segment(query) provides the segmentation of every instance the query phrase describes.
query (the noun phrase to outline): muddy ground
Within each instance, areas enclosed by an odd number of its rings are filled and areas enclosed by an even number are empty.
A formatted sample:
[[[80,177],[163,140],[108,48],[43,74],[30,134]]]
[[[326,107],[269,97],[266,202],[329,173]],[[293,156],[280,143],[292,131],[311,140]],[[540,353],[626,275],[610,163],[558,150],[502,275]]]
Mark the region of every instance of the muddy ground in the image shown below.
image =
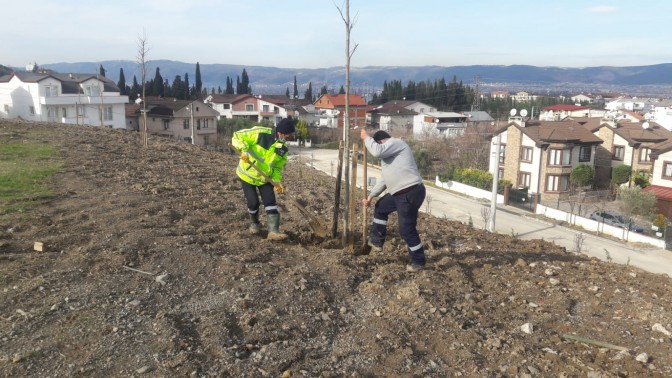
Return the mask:
[[[55,194],[42,206],[22,213],[0,214],[0,376],[61,377],[184,377],[290,377],[396,376],[533,377],[661,377],[672,376],[672,294],[669,277],[583,257],[543,240],[523,241],[510,235],[492,234],[458,222],[421,215],[419,230],[428,250],[429,269],[415,274],[405,272],[406,253],[393,216],[389,240],[383,252],[354,257],[337,239],[317,237],[290,199],[295,199],[331,225],[335,179],[291,160],[285,173],[286,194],[281,198],[282,228],[290,237],[284,243],[248,236],[245,203],[235,174],[236,156],[150,136],[148,149],[143,147],[138,133],[81,126],[0,121],[0,143],[40,142],[58,146],[64,167],[49,182]],[[44,243],[44,252],[34,251],[34,242]]]

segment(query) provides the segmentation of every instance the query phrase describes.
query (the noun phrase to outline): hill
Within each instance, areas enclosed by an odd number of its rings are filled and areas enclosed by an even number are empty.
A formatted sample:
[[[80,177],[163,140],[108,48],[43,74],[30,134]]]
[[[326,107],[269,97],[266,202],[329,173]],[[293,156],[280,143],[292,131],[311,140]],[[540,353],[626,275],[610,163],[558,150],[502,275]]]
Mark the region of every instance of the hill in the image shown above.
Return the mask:
[[[578,91],[619,92],[663,94],[672,94],[672,63],[646,66],[616,67],[607,66],[578,68],[544,67],[525,65],[484,65],[443,67],[439,66],[426,66],[404,67],[400,66],[378,67],[352,67],[351,72],[351,84],[358,93],[370,93],[382,87],[384,82],[399,80],[405,85],[410,81],[420,82],[444,79],[450,82],[454,77],[466,84],[473,85],[478,76],[482,88],[495,89],[526,90],[544,93],[549,90],[567,92]],[[312,83],[314,94],[324,85],[337,91],[344,82],[344,67],[334,67],[314,69],[232,65],[226,64],[200,64],[201,74],[204,87],[226,89],[226,77],[232,78],[235,84],[245,68],[248,73],[254,92],[266,94],[279,93],[284,94],[288,87],[292,92],[295,75],[300,88],[300,96],[307,89],[308,83]],[[111,61],[45,64],[40,66],[62,72],[97,73],[101,63],[107,71],[107,76],[116,82],[122,68],[128,84],[132,84],[133,75],[140,81],[138,66],[134,61]],[[158,66],[163,78],[171,83],[177,74],[184,78],[186,73],[193,85],[195,78],[196,63],[187,63],[168,60],[147,61],[148,79],[152,79]]]
[[[247,213],[235,171],[237,157],[158,137],[150,137],[149,148],[142,147],[139,133],[93,127],[0,120],[0,146],[16,143],[47,143],[57,147],[64,168],[48,181],[54,192],[45,205],[22,213],[0,214],[0,376],[187,376],[275,377],[280,376],[340,377],[345,376],[514,376],[662,377],[672,375],[672,294],[669,277],[583,257],[543,240],[523,241],[509,235],[492,234],[458,222],[421,215],[418,228],[427,246],[429,269],[415,274],[405,272],[406,250],[396,231],[396,217],[391,218],[389,241],[383,252],[355,257],[336,240],[314,236],[303,216],[286,197],[279,197],[284,229],[289,235],[287,242],[275,243],[247,235]],[[331,218],[335,180],[291,158],[285,173],[286,194],[329,222]],[[44,242],[44,252],[32,251],[35,241]]]

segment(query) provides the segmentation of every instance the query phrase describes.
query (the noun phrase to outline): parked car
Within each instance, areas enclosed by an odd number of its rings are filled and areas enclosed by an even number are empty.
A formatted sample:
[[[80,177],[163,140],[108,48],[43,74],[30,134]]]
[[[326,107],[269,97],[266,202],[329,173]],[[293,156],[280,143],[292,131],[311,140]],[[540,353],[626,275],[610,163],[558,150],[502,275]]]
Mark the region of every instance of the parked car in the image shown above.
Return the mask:
[[[622,228],[626,228],[627,223],[630,231],[640,232],[640,233],[644,231],[643,227],[640,226],[631,221],[628,224],[626,217],[616,212],[610,211],[595,211],[590,214],[589,218],[605,224],[613,226]]]

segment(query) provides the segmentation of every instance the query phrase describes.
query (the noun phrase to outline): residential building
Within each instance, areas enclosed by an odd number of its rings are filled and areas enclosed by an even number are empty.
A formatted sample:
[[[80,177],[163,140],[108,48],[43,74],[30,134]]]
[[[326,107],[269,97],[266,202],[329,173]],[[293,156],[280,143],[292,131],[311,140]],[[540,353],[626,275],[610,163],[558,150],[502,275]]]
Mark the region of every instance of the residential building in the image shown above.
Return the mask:
[[[591,104],[596,102],[596,96],[583,94],[579,94],[571,97],[570,98],[576,105],[585,104]]]
[[[658,212],[666,216],[668,220],[672,219],[672,139],[655,146],[650,154],[651,161],[653,166],[650,181],[651,184],[643,189],[644,192],[654,194],[657,199],[656,207]]]
[[[445,137],[452,137],[462,135],[467,125],[468,116],[463,114],[452,112],[425,112],[414,116],[413,123],[413,134],[416,138],[421,139],[431,138],[440,136]]]
[[[367,124],[375,128],[379,128],[380,130],[391,131],[400,130],[407,133],[413,129],[414,116],[418,114],[418,113],[401,105],[396,101],[390,101],[384,104],[374,107],[370,110],[367,111]]]
[[[558,121],[563,120],[568,117],[590,117],[592,110],[590,107],[564,104],[543,107],[539,115],[539,121]],[[604,112],[599,112],[600,118]]]
[[[604,142],[575,121],[526,121],[521,117],[511,117],[508,124],[494,133],[491,145],[490,173],[497,174],[500,179],[509,180],[515,188],[527,188],[529,193],[545,200],[556,200],[570,193],[570,174],[573,168],[580,164],[594,165],[595,148]]]
[[[145,105],[146,112],[147,130],[149,134],[158,135],[192,143],[196,145],[203,146],[214,144],[217,133],[217,120],[218,112],[202,102],[197,100],[149,99]],[[143,106],[139,104],[128,105],[129,124],[138,125],[138,130],[144,130],[144,118],[142,112]]]
[[[491,123],[495,121],[493,117],[488,113],[484,111],[466,111],[462,113],[467,116],[466,121],[470,124]]]
[[[0,77],[0,118],[16,118],[20,117],[27,120],[73,124],[82,124],[115,128],[126,128],[125,111],[125,106],[128,102],[128,96],[121,95],[117,85],[109,79],[95,74],[62,74],[51,71],[42,71],[38,72],[16,72]]]
[[[510,95],[511,94],[507,91],[492,91],[490,95],[492,99],[505,99],[509,97]]]
[[[653,103],[649,112],[645,114],[645,118],[651,121],[654,121],[668,130],[672,130],[672,100],[661,100]]]
[[[631,98],[621,97],[605,103],[605,109],[609,111],[633,111],[643,113],[641,114],[647,113],[652,109],[652,105],[657,99],[645,98],[639,98],[635,97]]]
[[[261,95],[243,94],[239,95],[225,94],[211,94],[203,102],[219,112],[218,119],[222,117],[230,119],[235,118],[247,118],[256,122],[266,121],[276,124],[282,119],[288,117],[299,118],[299,109],[303,106],[312,104],[309,100],[288,98],[286,95]]]
[[[652,174],[653,167],[650,155],[652,150],[658,145],[672,139],[672,132],[653,122],[630,122],[622,120],[617,120],[606,118],[598,122],[585,123],[584,127],[605,142],[596,149],[595,178],[596,187],[603,188],[609,187],[612,168],[624,164],[631,167],[633,173],[641,172],[648,176]]]
[[[415,112],[419,114],[421,113],[436,112],[437,108],[419,101],[411,100],[392,100],[397,104],[407,109]]]
[[[344,120],[346,94],[340,94],[335,95],[327,94],[323,94],[313,103],[319,118],[319,126],[328,127],[333,127],[342,128]],[[365,99],[360,95],[350,93],[348,106],[349,110],[349,128],[362,127],[366,127],[366,113],[367,105]]]

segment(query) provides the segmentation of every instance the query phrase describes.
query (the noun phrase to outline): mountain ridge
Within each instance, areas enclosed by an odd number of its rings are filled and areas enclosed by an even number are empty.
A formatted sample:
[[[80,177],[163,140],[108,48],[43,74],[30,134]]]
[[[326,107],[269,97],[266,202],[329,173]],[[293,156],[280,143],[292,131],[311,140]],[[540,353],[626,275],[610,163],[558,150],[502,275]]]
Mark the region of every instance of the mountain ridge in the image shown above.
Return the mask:
[[[410,81],[418,82],[444,79],[449,82],[455,79],[471,86],[477,82],[484,88],[496,89],[539,88],[555,88],[564,85],[575,90],[582,87],[591,88],[600,87],[610,90],[647,86],[672,88],[672,62],[652,65],[619,67],[605,66],[574,68],[568,67],[519,65],[421,66],[361,66],[351,67],[350,78],[352,88],[363,93],[379,90],[385,82],[400,81],[404,86]],[[254,93],[284,93],[286,89],[293,90],[295,76],[302,95],[311,82],[314,94],[323,86],[337,91],[344,82],[344,66],[321,68],[286,68],[218,63],[199,64],[204,88],[225,89],[227,76],[235,81],[246,69]],[[120,69],[123,69],[127,85],[132,85],[134,76],[141,81],[137,62],[127,60],[107,60],[105,61],[43,64],[39,66],[60,72],[97,73],[101,64],[105,68],[107,77],[117,82]],[[178,74],[183,80],[186,72],[192,85],[195,81],[196,64],[170,60],[151,60],[146,62],[147,70],[147,80],[153,79],[157,66],[163,79],[171,83]]]

